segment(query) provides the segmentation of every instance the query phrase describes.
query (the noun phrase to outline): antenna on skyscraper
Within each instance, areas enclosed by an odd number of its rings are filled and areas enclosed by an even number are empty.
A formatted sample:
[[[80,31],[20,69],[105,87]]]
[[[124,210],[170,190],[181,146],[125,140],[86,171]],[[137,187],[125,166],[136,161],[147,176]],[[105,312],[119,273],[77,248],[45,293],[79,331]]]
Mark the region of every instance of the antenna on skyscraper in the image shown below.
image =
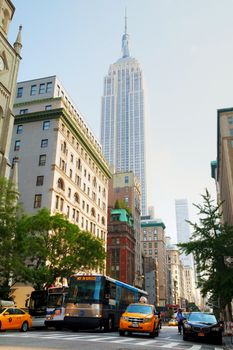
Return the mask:
[[[127,34],[127,8],[125,8],[125,34]]]
[[[129,45],[128,41],[129,39],[129,35],[127,33],[127,16],[126,7],[125,10],[125,31],[122,37],[122,55],[123,53],[122,57],[125,58],[129,57],[130,56],[129,53]]]

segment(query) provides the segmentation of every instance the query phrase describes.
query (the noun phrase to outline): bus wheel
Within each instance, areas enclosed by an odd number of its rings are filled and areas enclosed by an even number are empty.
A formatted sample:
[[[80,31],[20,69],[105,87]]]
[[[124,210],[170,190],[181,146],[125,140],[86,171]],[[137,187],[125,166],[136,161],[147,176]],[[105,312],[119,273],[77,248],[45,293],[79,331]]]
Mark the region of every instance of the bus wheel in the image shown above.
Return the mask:
[[[106,332],[113,331],[113,318],[111,317],[109,317],[106,322],[104,326],[104,331]]]

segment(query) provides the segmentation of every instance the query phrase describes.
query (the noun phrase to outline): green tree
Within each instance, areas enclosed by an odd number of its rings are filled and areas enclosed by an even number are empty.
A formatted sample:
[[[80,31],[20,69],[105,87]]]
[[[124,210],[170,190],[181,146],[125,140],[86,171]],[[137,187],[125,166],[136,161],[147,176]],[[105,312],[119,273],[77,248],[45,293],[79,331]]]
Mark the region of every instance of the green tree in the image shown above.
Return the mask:
[[[25,249],[27,252],[26,264],[22,264],[19,269],[20,279],[31,283],[35,289],[45,288],[52,284],[58,277],[63,278],[67,278],[70,274],[81,270],[94,269],[98,267],[103,268],[106,255],[102,240],[94,236],[89,232],[80,230],[78,226],[71,223],[63,216],[59,214],[51,215],[47,209],[43,209],[33,216],[25,216],[20,219],[17,227],[19,235],[26,237],[25,242]]]
[[[203,196],[203,204],[193,205],[198,209],[199,223],[193,223],[188,221],[192,227],[193,231],[190,242],[177,244],[186,255],[192,253],[194,257],[197,269],[198,279],[198,284],[204,297],[207,295],[211,298],[217,301],[218,307],[219,309],[223,310],[226,305],[230,303],[233,295],[233,270],[226,266],[224,262],[224,256],[231,256],[233,251],[233,227],[223,223],[222,220],[221,204],[215,206],[207,189]]]
[[[10,287],[11,282],[14,276],[14,268],[17,264],[18,256],[14,249],[15,245],[16,237],[16,230],[17,214],[18,208],[17,203],[18,193],[13,182],[10,181],[5,178],[0,178],[0,298],[7,298],[9,293]]]
[[[123,200],[118,199],[117,201],[116,199],[115,205],[115,209],[124,209],[129,213],[127,214],[132,215],[132,211],[131,210],[127,205],[125,201]]]

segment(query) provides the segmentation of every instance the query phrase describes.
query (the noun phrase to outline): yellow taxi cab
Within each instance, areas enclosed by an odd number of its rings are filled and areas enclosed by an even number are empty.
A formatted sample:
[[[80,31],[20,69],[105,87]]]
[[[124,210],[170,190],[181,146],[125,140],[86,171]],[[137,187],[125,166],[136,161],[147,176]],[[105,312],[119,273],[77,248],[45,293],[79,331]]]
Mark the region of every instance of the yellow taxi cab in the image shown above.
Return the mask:
[[[178,324],[177,320],[175,319],[170,319],[168,323],[169,326],[177,326]]]
[[[127,307],[125,311],[122,315],[120,319],[119,330],[119,335],[124,336],[126,331],[129,335],[133,332],[142,333],[149,333],[150,337],[154,338],[159,335],[159,319],[157,315],[156,316],[156,311],[154,305],[138,303],[132,303]]]
[[[19,330],[23,332],[26,332],[31,326],[32,328],[32,318],[28,313],[23,310],[19,308],[15,307],[13,302],[8,302],[0,301],[0,330]]]

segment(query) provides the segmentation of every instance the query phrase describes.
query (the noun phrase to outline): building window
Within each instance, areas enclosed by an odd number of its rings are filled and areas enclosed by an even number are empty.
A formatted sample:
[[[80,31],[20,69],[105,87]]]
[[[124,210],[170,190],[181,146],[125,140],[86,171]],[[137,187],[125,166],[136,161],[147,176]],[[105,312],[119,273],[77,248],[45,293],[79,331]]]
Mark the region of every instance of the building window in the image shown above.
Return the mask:
[[[63,190],[64,192],[65,188],[65,184],[62,178],[59,178],[57,183],[57,187]]]
[[[42,155],[40,155],[39,158],[39,166],[44,166],[46,163],[46,155],[44,154]]]
[[[43,130],[48,130],[50,127],[50,121],[44,121],[43,124]]]
[[[231,117],[228,117],[228,122],[229,124],[233,124],[233,116],[229,116]]]
[[[16,133],[18,134],[22,134],[23,130],[23,125],[19,125],[18,124]]]
[[[59,196],[56,196],[56,200],[55,207],[57,210],[59,207]]]
[[[76,203],[80,203],[80,198],[78,193],[76,192],[74,195],[74,200]]]
[[[60,211],[63,211],[64,201],[64,200],[62,197],[60,200]]]
[[[28,109],[21,109],[19,113],[20,115],[27,114],[28,113]]]
[[[32,85],[31,88],[30,93],[31,97],[32,95],[36,95],[36,93],[37,85]]]
[[[40,194],[36,194],[34,198],[34,208],[41,208],[42,199],[42,195]]]
[[[125,184],[128,184],[129,182],[129,176],[125,176]]]
[[[36,186],[42,186],[44,181],[44,176],[37,176]]]
[[[20,140],[16,140],[15,142],[14,151],[19,151],[20,149]]]
[[[39,94],[44,94],[45,92],[45,83],[43,83],[39,85]]]
[[[52,91],[52,82],[47,82],[46,87],[46,93],[48,93]]]
[[[52,105],[46,105],[45,108],[45,110],[51,110],[52,109]]]
[[[18,157],[14,157],[12,161],[12,168],[15,164],[16,163],[20,160],[19,159]]]
[[[233,128],[231,128],[230,131],[230,135],[233,136]]]
[[[72,197],[71,196],[71,188],[68,188],[68,198]]]
[[[48,139],[42,139],[41,142],[41,148],[46,148],[48,145]]]
[[[17,98],[21,98],[23,95],[23,87],[19,87],[17,91]]]

